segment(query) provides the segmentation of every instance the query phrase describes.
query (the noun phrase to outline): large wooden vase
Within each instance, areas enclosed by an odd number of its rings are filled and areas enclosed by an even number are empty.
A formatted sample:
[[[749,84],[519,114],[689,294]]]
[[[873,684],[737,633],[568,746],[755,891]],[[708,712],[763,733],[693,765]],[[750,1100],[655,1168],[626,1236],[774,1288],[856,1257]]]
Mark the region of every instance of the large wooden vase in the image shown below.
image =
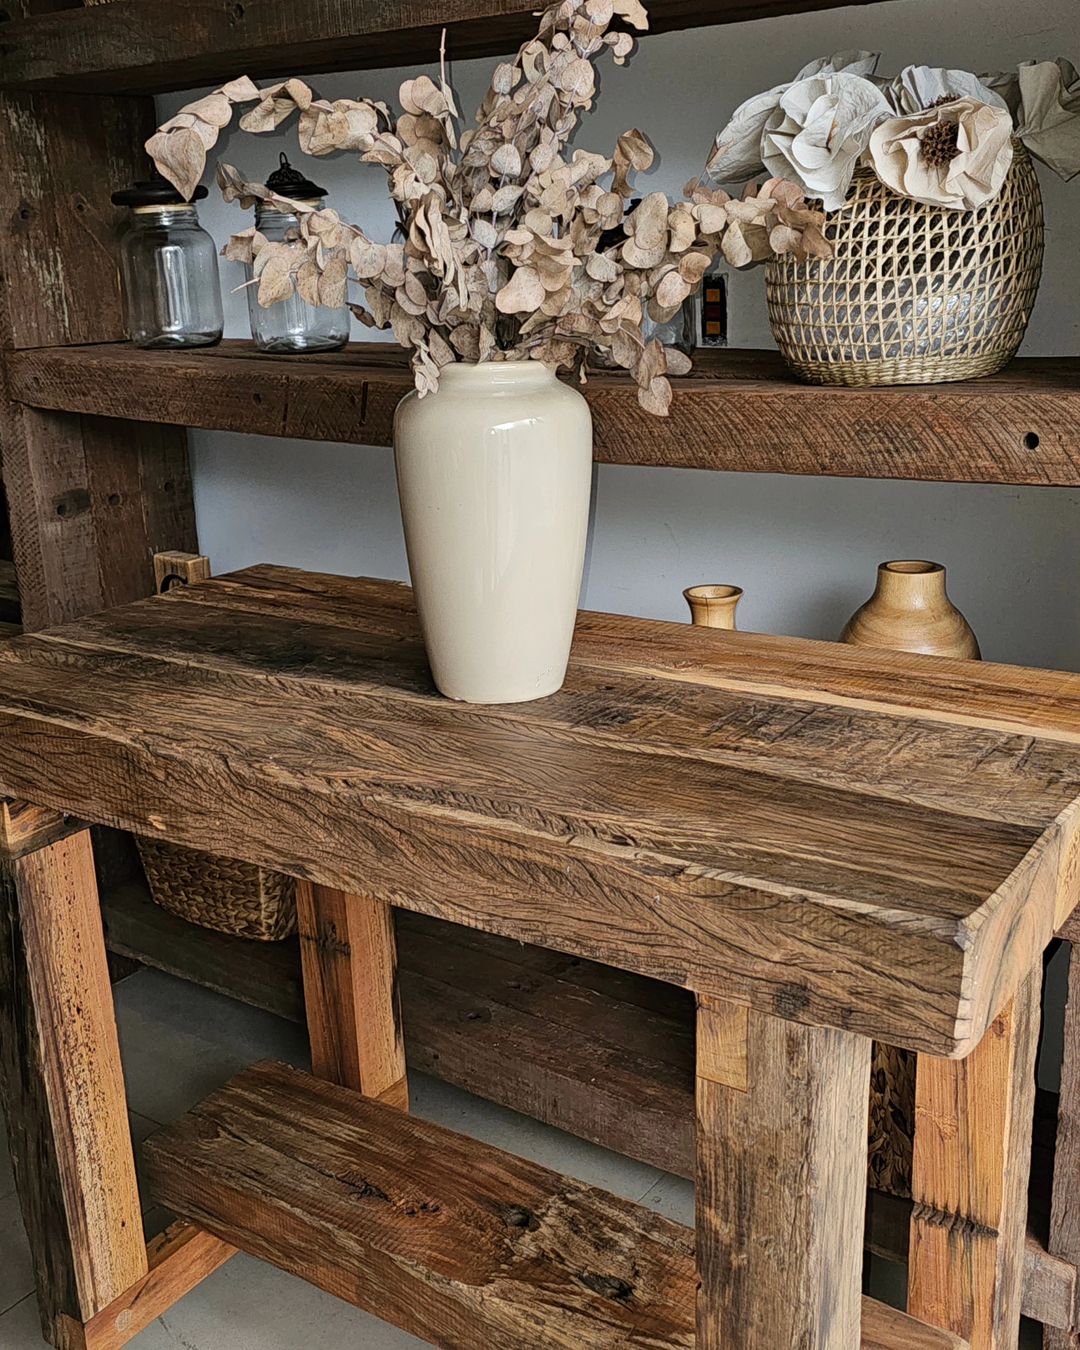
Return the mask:
[[[851,644],[948,657],[979,659],[980,651],[975,635],[964,617],[947,597],[945,568],[937,563],[919,560],[897,560],[879,565],[876,589],[870,599],[856,611],[843,630],[840,641]]]
[[[584,561],[592,477],[592,422],[586,399],[538,361],[507,361],[482,364],[453,364],[442,369],[439,392],[420,398],[413,392],[400,403],[395,416],[395,454],[400,502],[412,583],[433,678],[440,691],[452,699],[489,704],[520,702],[550,695],[563,684],[575,622]]]
[[[944,566],[927,560],[900,560],[881,563],[874,595],[849,619],[840,640],[849,644],[957,658],[980,659],[979,644],[965,618],[947,597]],[[910,1198],[914,1126],[916,1057],[911,1051],[875,1042],[872,1061],[868,1168],[870,1185],[875,1189]]]

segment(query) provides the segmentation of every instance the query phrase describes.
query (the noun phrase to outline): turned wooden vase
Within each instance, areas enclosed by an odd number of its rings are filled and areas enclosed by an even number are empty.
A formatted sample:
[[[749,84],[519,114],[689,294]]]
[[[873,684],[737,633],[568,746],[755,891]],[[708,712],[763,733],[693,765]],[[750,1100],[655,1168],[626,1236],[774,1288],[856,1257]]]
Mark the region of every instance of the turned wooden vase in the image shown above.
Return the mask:
[[[895,560],[879,565],[876,588],[869,600],[859,608],[845,626],[840,640],[845,643],[957,658],[980,659],[980,651],[975,635],[966,620],[947,595],[945,567],[937,563],[920,560]]]
[[[691,611],[693,625],[732,630],[736,629],[736,608],[743,595],[743,590],[737,586],[722,584],[706,584],[688,587],[683,593]]]

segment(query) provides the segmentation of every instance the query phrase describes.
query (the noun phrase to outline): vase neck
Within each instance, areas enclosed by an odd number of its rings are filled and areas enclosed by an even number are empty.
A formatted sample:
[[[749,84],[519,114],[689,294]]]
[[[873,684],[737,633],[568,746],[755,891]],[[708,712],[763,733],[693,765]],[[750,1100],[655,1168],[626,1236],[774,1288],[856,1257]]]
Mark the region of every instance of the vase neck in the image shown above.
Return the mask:
[[[875,596],[888,603],[906,607],[923,607],[938,603],[945,599],[945,568],[939,564],[922,560],[899,560],[884,563],[879,566]]]
[[[512,360],[476,363],[456,362],[443,367],[440,372],[440,386],[456,390],[483,390],[516,389],[547,386],[555,382],[557,378],[554,370],[539,361],[525,360]]]

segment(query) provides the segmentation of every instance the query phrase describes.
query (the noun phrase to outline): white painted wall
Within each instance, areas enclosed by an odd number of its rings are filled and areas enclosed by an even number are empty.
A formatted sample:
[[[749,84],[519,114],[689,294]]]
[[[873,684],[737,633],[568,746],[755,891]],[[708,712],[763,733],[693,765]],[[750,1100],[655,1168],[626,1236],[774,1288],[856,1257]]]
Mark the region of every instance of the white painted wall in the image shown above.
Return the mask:
[[[1080,604],[1077,600],[1080,495],[1077,491],[722,474],[609,466],[598,469],[593,538],[584,599],[589,607],[666,618],[685,618],[681,589],[697,581],[733,581],[745,587],[741,627],[831,639],[871,588],[877,561],[900,556],[931,557],[948,565],[951,594],[970,619],[989,659],[1080,669]],[[648,38],[626,68],[604,67],[600,102],[577,138],[584,147],[608,150],[621,130],[637,125],[651,137],[660,155],[647,186],[676,193],[700,168],[714,132],[741,99],[789,77],[810,58],[847,46],[882,50],[884,71],[915,62],[982,70],[1065,54],[1080,63],[1080,23],[1075,0],[890,0],[884,3]],[[266,560],[345,573],[406,577],[390,451],[194,431],[192,443],[200,543],[220,571]],[[1043,286],[1024,350],[1030,355],[1080,353],[1080,179],[1068,186],[1040,169],[1047,210],[1047,250]],[[331,191],[330,203],[378,237],[387,238],[393,223],[380,171],[346,158],[306,161],[293,157]],[[770,345],[760,271],[732,279],[731,341],[738,346]],[[222,155],[255,178],[273,168],[279,147],[295,152],[295,130],[279,138],[226,137]],[[313,83],[327,97],[366,94],[392,101],[403,72],[328,76]],[[478,104],[492,63],[468,61],[452,70],[465,112]],[[212,199],[202,210],[203,221],[220,241],[250,223],[238,209]],[[246,301],[237,295],[227,299],[227,335],[247,336]],[[159,100],[162,116],[175,110],[187,95]],[[223,263],[223,274],[235,284],[237,268]]]

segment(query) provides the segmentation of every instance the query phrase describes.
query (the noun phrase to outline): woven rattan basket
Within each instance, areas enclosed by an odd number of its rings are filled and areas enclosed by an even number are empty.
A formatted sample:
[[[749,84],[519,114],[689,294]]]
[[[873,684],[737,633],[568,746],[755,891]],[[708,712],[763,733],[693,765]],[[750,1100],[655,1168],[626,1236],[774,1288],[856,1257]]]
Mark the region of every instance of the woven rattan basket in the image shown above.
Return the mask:
[[[1014,141],[1014,161],[999,195],[975,211],[950,211],[913,202],[887,189],[868,166],[858,168],[849,200],[827,217],[826,234],[836,250],[833,259],[799,261],[787,255],[769,261],[766,280],[769,315],[774,337],[788,365],[803,380],[823,384],[862,385],[946,382],[991,374],[1011,360],[1023,338],[1039,284],[1043,252],[1043,213],[1038,181],[1026,149]]]
[[[290,877],[241,862],[207,855],[138,835],[136,841],[154,901],[164,909],[200,926],[237,936],[266,941],[280,940],[296,931],[295,882]]]
[[[908,1198],[911,1193],[914,1122],[916,1055],[909,1051],[875,1041],[872,1061],[869,1128],[869,1184],[873,1189]]]

